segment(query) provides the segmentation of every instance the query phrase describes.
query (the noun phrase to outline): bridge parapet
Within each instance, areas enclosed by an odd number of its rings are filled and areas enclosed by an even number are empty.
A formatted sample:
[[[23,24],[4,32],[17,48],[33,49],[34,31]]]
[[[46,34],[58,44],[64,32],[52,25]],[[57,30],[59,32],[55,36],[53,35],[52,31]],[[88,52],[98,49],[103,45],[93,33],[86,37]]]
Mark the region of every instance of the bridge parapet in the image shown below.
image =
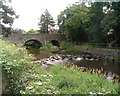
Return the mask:
[[[42,34],[14,34],[7,36],[9,37],[4,37],[1,39],[6,40],[7,40],[17,44],[17,45],[21,45],[19,46],[26,44],[24,43],[30,40],[35,40],[39,41],[42,45],[47,45],[45,44],[51,41],[51,40],[55,40],[59,41],[59,42],[63,40],[63,37],[61,35],[57,34],[49,34],[46,33]]]

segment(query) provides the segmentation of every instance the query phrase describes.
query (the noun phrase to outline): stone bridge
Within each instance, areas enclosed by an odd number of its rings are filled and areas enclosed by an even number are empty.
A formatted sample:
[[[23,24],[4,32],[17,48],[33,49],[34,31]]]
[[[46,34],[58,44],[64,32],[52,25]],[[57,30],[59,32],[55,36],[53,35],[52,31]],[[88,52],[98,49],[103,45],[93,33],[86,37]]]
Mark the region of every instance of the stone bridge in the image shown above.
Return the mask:
[[[26,42],[30,41],[34,41],[40,44],[41,44],[41,46],[47,45],[45,44],[51,42],[51,43],[54,42],[52,43],[56,42],[60,44],[60,43],[63,39],[63,36],[62,36],[58,34],[54,34],[42,33],[43,34],[39,33],[41,34],[14,34],[7,36],[9,37],[4,37],[1,39],[6,40],[7,40],[12,42],[20,46],[23,46]]]

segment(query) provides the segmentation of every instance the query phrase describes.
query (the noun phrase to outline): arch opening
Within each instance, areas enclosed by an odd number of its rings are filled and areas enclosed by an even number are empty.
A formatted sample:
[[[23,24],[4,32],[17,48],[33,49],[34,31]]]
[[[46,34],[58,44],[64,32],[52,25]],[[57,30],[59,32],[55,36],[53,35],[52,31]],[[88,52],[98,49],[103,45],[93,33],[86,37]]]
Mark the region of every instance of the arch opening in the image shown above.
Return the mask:
[[[27,41],[24,43],[24,46],[26,46],[26,49],[33,48],[40,48],[42,45],[42,43],[41,43],[37,40],[32,39]]]
[[[60,42],[57,40],[51,40],[50,43],[51,43],[55,46],[61,47],[60,46]]]

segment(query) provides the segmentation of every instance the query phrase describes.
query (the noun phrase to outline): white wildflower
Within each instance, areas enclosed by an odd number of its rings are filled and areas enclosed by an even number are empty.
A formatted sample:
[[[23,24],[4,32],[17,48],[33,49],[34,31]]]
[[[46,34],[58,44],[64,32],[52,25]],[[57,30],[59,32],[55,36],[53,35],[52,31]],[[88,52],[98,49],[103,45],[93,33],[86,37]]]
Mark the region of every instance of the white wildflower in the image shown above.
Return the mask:
[[[102,94],[104,93],[98,92],[98,94]]]
[[[46,81],[50,81],[50,79],[46,79]]]
[[[47,76],[43,74],[43,75],[40,76],[45,77]]]
[[[16,62],[16,60],[13,61]]]
[[[49,74],[50,77],[52,77],[54,76]]]
[[[42,82],[35,82],[35,84],[40,85],[42,85]]]
[[[32,89],[34,87],[32,86],[30,87],[26,87],[26,89]]]

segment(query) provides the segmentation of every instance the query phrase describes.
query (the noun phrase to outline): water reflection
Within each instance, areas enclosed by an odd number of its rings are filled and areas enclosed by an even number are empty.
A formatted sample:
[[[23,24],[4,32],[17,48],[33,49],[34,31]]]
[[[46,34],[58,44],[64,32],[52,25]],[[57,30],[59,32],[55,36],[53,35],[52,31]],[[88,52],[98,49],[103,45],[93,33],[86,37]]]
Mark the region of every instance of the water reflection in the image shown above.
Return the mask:
[[[114,75],[114,73],[120,75],[120,71],[118,65],[119,64],[112,61],[106,64],[103,63],[106,61],[102,60],[95,61],[93,60],[94,61],[82,60],[78,62],[75,62],[76,65],[80,67],[83,66],[84,67],[97,69],[101,69],[101,68],[107,72],[112,72]]]
[[[28,49],[27,49],[29,54],[33,54],[34,57],[35,55],[36,60],[39,60],[44,58],[48,58],[50,55],[50,54],[46,52],[40,51],[40,48],[30,48]]]

